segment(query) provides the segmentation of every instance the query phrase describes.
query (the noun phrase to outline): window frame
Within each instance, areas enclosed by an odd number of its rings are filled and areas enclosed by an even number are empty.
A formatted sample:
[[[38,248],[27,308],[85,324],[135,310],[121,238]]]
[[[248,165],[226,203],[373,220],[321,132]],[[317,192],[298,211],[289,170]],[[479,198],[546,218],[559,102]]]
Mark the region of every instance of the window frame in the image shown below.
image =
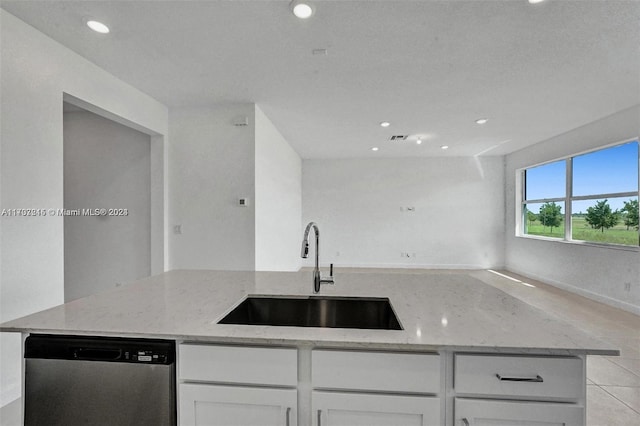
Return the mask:
[[[516,186],[517,190],[516,209],[516,237],[526,238],[582,245],[589,245],[631,251],[640,251],[640,230],[639,233],[639,244],[634,246],[621,244],[579,240],[574,240],[572,226],[572,206],[573,201],[597,200],[626,197],[636,197],[640,200],[640,138],[635,137],[624,141],[614,143],[536,164],[516,169]],[[573,158],[633,142],[638,143],[638,190],[634,191],[573,196]],[[565,193],[564,197],[537,199],[526,199],[526,170],[560,161],[565,161]],[[543,204],[548,202],[564,203],[564,237],[560,238],[528,234],[525,233],[526,215],[526,204]]]

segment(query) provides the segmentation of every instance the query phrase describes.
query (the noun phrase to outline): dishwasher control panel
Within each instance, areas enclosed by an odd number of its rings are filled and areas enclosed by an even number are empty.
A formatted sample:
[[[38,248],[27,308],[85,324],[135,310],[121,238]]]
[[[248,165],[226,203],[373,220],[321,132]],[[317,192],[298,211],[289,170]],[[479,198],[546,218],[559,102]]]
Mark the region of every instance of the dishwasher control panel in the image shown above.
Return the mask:
[[[125,360],[129,360],[134,362],[155,363],[165,364],[167,361],[167,353],[160,352],[152,350],[139,349],[141,350],[127,351],[124,352],[124,356]]]
[[[91,361],[137,363],[169,365],[175,363],[175,341],[155,339],[139,339],[96,336],[74,336],[30,335],[27,339],[28,343],[25,347],[25,358],[61,359],[81,361]]]

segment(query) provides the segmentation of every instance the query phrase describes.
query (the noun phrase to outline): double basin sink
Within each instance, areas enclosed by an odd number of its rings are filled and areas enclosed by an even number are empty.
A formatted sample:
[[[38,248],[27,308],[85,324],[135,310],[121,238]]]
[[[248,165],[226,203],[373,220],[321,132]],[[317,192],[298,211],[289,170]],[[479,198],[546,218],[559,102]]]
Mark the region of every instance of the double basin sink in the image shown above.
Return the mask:
[[[275,296],[249,296],[217,323],[222,324],[309,327],[367,329],[390,330],[403,330],[388,299],[384,298],[308,296],[295,297]]]

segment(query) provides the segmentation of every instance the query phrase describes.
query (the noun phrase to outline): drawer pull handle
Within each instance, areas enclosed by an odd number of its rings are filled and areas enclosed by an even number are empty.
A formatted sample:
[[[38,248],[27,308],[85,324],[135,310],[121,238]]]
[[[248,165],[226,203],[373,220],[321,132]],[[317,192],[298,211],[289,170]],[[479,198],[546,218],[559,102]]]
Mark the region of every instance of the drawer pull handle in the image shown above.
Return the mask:
[[[287,407],[286,412],[286,426],[290,426],[290,416],[291,408],[289,407]]]
[[[321,426],[321,412],[322,414],[321,410],[318,410],[317,413],[317,426]]]
[[[501,381],[525,382],[538,383],[542,383],[543,379],[540,375],[536,375],[536,377],[517,377],[501,376],[500,374],[496,374],[496,377]]]

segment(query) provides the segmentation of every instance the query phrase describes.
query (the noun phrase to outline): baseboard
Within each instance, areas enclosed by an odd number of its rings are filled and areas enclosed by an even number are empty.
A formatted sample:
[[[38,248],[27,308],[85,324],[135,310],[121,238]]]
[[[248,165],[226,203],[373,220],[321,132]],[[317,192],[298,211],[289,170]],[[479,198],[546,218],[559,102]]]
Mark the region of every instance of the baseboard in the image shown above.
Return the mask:
[[[640,316],[640,307],[627,302],[622,301],[587,290],[570,284],[555,280],[526,271],[523,271],[516,268],[507,267],[505,270],[540,281],[571,292],[598,302],[600,302],[608,305]]]
[[[377,263],[373,264],[361,263],[334,263],[334,268],[354,268],[377,269],[407,269],[444,270],[475,270],[496,269],[500,269],[503,267],[495,266],[478,265],[462,264],[407,264],[385,263]],[[313,266],[305,265],[300,268],[300,270],[308,270],[313,269]],[[323,269],[329,266],[323,263],[320,267]]]

